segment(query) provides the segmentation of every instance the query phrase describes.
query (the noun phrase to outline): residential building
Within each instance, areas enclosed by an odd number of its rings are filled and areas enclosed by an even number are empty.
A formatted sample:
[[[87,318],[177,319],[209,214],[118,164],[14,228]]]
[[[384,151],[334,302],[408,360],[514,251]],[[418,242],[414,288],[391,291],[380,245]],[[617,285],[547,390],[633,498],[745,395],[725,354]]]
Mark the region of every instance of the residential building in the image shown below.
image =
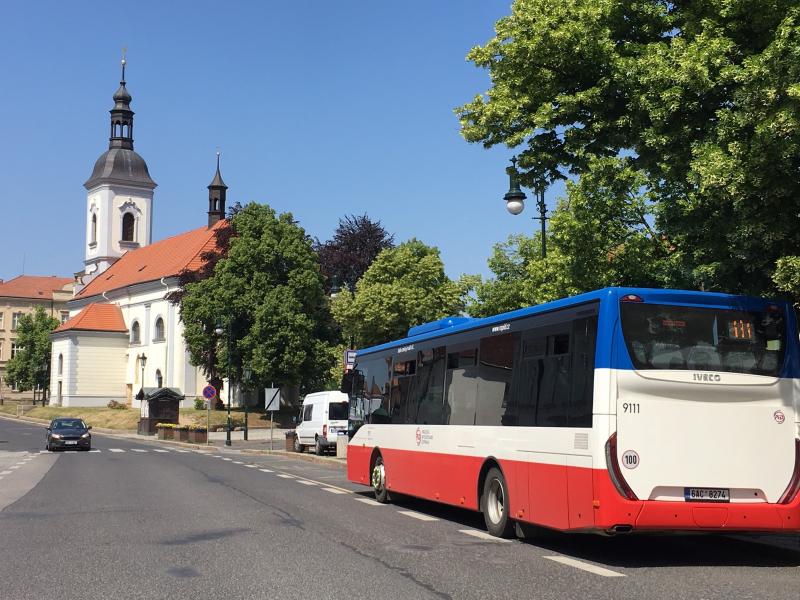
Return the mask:
[[[33,313],[37,306],[42,306],[49,315],[56,318],[63,323],[70,317],[67,303],[73,296],[74,279],[69,277],[21,275],[5,282],[0,279],[0,396],[4,399],[31,399],[34,391],[16,392],[12,383],[6,378],[6,363],[18,351],[17,338],[17,326],[22,315]]]

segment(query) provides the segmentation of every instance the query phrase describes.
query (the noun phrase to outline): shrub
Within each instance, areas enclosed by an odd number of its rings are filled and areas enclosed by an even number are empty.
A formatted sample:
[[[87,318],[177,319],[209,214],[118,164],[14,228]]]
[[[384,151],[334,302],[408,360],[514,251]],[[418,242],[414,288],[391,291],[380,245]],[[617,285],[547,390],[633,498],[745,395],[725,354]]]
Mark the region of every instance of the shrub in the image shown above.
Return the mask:
[[[108,408],[113,409],[126,409],[128,408],[127,404],[119,402],[115,400],[110,400],[107,405]]]
[[[206,408],[206,400],[202,397],[196,397],[194,400],[194,408],[197,410],[202,410]]]

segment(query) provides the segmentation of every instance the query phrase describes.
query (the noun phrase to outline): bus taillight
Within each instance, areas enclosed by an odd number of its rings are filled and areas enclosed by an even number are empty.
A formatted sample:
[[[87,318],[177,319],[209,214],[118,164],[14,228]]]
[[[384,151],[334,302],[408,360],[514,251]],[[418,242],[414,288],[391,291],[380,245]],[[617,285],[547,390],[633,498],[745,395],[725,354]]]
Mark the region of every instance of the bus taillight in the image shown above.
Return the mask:
[[[795,462],[793,475],[788,486],[778,502],[780,504],[788,504],[794,499],[800,490],[800,439],[795,438]]]
[[[624,497],[630,500],[638,500],[638,498],[629,486],[622,475],[617,458],[617,435],[615,431],[608,440],[605,447],[607,467],[612,481],[618,492]]]

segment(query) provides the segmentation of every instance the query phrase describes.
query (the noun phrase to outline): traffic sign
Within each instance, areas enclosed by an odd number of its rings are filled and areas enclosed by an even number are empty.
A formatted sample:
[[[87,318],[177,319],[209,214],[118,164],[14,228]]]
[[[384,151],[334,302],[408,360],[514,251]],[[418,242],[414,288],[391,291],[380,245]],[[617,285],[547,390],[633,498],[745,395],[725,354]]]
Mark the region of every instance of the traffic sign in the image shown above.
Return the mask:
[[[355,365],[356,359],[356,350],[349,349],[345,351],[345,370],[352,370]]]
[[[203,388],[202,395],[208,400],[213,399],[217,395],[217,391],[215,387],[211,385],[208,385]]]

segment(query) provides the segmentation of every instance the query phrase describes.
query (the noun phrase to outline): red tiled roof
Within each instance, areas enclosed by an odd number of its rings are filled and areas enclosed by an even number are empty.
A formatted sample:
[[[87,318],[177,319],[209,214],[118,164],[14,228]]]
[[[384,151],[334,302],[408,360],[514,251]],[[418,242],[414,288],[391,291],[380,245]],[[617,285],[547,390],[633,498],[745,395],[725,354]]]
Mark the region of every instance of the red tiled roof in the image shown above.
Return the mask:
[[[108,304],[94,303],[87,306],[76,315],[54,330],[54,333],[62,332],[72,330],[122,332],[124,333],[128,331],[123,318],[122,312],[119,306],[114,304]]]
[[[4,282],[0,282],[0,297],[43,299],[53,300],[53,292],[62,290],[65,285],[73,282],[73,278],[65,278],[53,276],[41,276],[21,275]]]
[[[84,298],[136,284],[179,275],[182,271],[197,269],[203,264],[202,255],[208,251],[213,251],[216,247],[216,230],[228,224],[226,220],[221,220],[210,228],[203,227],[156,242],[138,249],[127,252],[110,267],[90,282],[76,297]]]

